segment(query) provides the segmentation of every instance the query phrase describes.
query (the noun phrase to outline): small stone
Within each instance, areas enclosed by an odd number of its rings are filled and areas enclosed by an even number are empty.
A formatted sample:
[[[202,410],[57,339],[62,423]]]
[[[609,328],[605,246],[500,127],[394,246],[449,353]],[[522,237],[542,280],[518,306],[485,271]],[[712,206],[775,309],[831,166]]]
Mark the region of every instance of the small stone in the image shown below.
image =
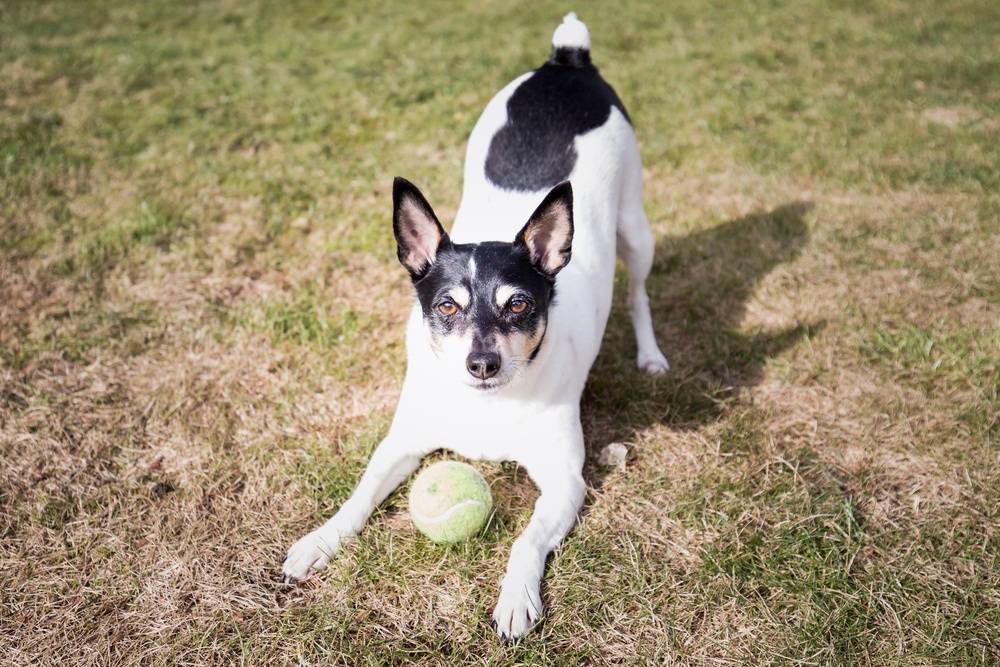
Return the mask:
[[[621,471],[624,471],[626,467],[626,459],[628,452],[628,447],[621,443],[612,443],[603,448],[599,456],[598,462],[601,466],[611,468],[616,468]]]

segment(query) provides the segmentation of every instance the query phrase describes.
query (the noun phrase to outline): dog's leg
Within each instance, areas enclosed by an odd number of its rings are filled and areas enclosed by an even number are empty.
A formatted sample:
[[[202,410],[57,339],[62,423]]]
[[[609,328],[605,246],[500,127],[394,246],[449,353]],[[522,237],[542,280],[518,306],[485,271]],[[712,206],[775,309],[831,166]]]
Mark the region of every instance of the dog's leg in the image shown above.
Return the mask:
[[[526,529],[513,544],[507,570],[501,584],[500,592],[493,616],[495,627],[504,641],[515,640],[534,626],[541,617],[543,607],[539,589],[548,554],[559,544],[574,525],[585,495],[585,487],[581,469],[569,470],[549,463],[527,471],[542,492],[535,504],[534,512]],[[582,436],[579,449],[582,453]]]
[[[332,557],[339,549],[342,540],[354,536],[361,530],[376,507],[417,469],[421,458],[415,451],[390,435],[376,449],[356,489],[335,515],[323,525],[300,539],[290,548],[284,560],[281,581],[291,583],[308,578],[314,573],[325,569]]]
[[[638,347],[637,366],[650,373],[661,374],[669,370],[669,363],[659,348],[656,341],[646,288],[646,283],[654,258],[654,239],[642,205],[642,181],[641,164],[637,151],[627,164],[619,211],[617,238],[617,253],[625,265],[628,275],[628,304]]]

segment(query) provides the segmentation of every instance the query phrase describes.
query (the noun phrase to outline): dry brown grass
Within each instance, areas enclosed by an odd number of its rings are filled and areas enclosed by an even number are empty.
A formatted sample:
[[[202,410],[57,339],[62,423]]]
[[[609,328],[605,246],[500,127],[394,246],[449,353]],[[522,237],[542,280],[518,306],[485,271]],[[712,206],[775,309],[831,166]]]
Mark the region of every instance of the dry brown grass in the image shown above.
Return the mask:
[[[145,8],[19,5],[0,16],[17,55],[2,57],[1,149],[12,145],[0,196],[0,664],[340,664],[987,665],[1000,663],[1000,448],[1000,233],[984,132],[996,125],[995,98],[956,91],[918,69],[937,66],[918,38],[963,20],[965,5],[901,38],[903,21],[850,9],[812,8],[838,30],[849,68],[807,39],[808,25],[778,8],[741,11],[686,5],[676,8],[685,30],[665,40],[660,5],[630,4],[627,28],[605,16],[609,69],[636,105],[647,161],[647,202],[659,251],[650,286],[660,339],[675,369],[660,381],[638,375],[624,305],[617,306],[584,399],[588,496],[580,523],[550,562],[543,594],[549,614],[538,632],[513,647],[497,645],[487,621],[510,544],[526,523],[537,491],[516,465],[482,466],[496,497],[496,515],[482,538],[446,549],[429,545],[410,524],[400,495],[393,496],[325,574],[296,589],[278,584],[278,562],[291,541],[335,510],[349,492],[392,415],[405,364],[403,332],[410,296],[387,226],[389,165],[427,181],[443,219],[457,204],[462,139],[484,99],[483,79],[503,78],[494,63],[452,59],[441,45],[464,38],[452,20],[360,14],[328,18],[345,31],[335,40],[303,40],[302,6],[272,17],[248,51],[246,34],[266,8],[239,2],[200,10],[151,4]],[[527,18],[489,9],[505,27],[489,45],[504,64],[527,62]],[[988,80],[988,55],[952,60],[952,76]],[[878,59],[884,70],[927,82],[914,102],[865,59]],[[598,453],[611,441],[628,446],[625,471],[599,466]],[[681,101],[634,81],[668,68]],[[966,30],[934,45],[972,55]],[[811,108],[783,112],[790,81]],[[788,19],[787,39],[750,36]],[[870,95],[886,111],[836,105]],[[881,3],[885,16],[910,15],[909,6]],[[298,66],[295,76],[261,75]]]
[[[210,662],[232,660],[234,636],[263,641],[274,660],[294,660],[283,646],[303,646],[274,625],[309,608],[345,609],[373,642],[440,633],[456,644],[483,641],[482,615],[505,551],[502,539],[456,574],[450,555],[413,569],[397,561],[389,584],[368,589],[355,574],[407,553],[419,539],[397,509],[383,516],[361,550],[349,549],[330,575],[303,590],[289,591],[276,584],[277,562],[288,541],[334,507],[340,498],[304,496],[300,471],[323,469],[315,459],[346,467],[337,477],[358,475],[367,449],[352,433],[378,431],[391,413],[398,382],[406,288],[400,277],[370,279],[392,269],[366,255],[346,255],[334,279],[323,285],[323,244],[307,233],[297,266],[281,269],[228,262],[224,252],[197,271],[176,271],[179,259],[168,255],[107,277],[105,303],[111,312],[138,300],[157,310],[157,344],[127,359],[99,350],[84,360],[66,360],[55,350],[3,371],[2,442],[4,625],[8,659],[17,664],[45,663]],[[730,579],[707,580],[689,593],[689,578],[699,578],[707,547],[730,533],[727,526],[695,525],[671,512],[692,493],[712,504],[711,478],[726,487],[750,476],[791,475],[789,494],[810,496],[796,453],[811,451],[810,469],[854,499],[869,531],[907,532],[962,523],[967,511],[992,512],[979,496],[996,468],[996,451],[970,449],[954,406],[982,403],[979,386],[954,381],[938,396],[859,358],[860,336],[849,323],[886,315],[904,302],[912,323],[935,317],[952,288],[942,282],[929,294],[906,268],[854,271],[831,247],[859,214],[874,228],[921,211],[956,205],[927,195],[890,202],[843,193],[822,194],[773,179],[755,181],[739,171],[717,183],[750,194],[715,200],[675,191],[678,220],[728,219],[767,209],[787,199],[817,203],[808,216],[810,241],[798,258],[763,275],[745,305],[729,316],[741,331],[776,334],[803,324],[824,327],[749,376],[739,399],[726,399],[710,418],[680,415],[680,428],[639,417],[629,444],[632,454],[626,474],[590,470],[594,485],[572,555],[555,556],[547,592],[553,630],[545,640],[567,653],[599,643],[607,662],[630,662],[640,641],[666,664],[731,664],[762,660],[757,646],[798,646],[776,599],[761,607],[724,594]],[[310,280],[319,280],[321,298],[387,323],[384,329],[365,329],[364,349],[380,350],[361,383],[313,371],[358,353],[274,344],[260,307]],[[5,316],[31,328],[54,309],[71,307],[73,287],[56,278],[41,287],[23,278],[45,270],[44,259],[10,263]],[[993,581],[980,594],[985,604],[1000,605],[993,573],[962,561],[919,561],[926,579]],[[506,535],[515,532],[530,504],[532,489],[493,470]],[[650,579],[648,597],[608,604],[597,620],[576,608],[581,596],[607,599],[623,577]],[[997,322],[997,305],[980,300],[943,310],[970,331],[989,331]],[[663,332],[682,380],[702,374],[684,361],[690,347],[672,325],[668,308]],[[613,534],[612,557],[624,559],[611,570],[584,572],[587,548]],[[774,526],[807,520],[750,505],[731,525]],[[246,239],[246,227],[226,220],[211,232],[209,257]],[[892,553],[864,550],[856,556],[861,568],[883,568],[909,556],[898,543]],[[755,413],[753,450],[740,453],[729,432],[749,411]],[[620,435],[621,424],[606,412],[589,426],[592,447]],[[897,618],[880,631],[905,656],[914,628]],[[993,249],[950,248],[993,270],[1000,271]],[[214,311],[249,313],[236,330],[212,324]],[[985,517],[975,529],[984,545],[996,543],[995,523]],[[695,611],[663,617],[663,598]],[[908,252],[873,240],[874,252]],[[700,600],[714,591],[721,603],[706,607]],[[213,648],[213,636],[225,637],[226,645]]]

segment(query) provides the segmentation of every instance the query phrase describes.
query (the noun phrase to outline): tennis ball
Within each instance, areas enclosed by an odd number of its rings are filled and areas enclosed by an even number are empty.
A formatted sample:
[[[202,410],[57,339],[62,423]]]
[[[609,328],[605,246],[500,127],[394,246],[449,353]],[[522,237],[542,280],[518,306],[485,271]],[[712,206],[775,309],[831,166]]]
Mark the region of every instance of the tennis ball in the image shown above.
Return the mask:
[[[492,498],[489,486],[483,477],[470,465],[455,461],[442,461],[429,466],[418,475],[412,486],[409,497],[409,509],[412,520],[419,530],[436,543],[447,543],[461,541],[474,535],[485,525],[492,508]]]

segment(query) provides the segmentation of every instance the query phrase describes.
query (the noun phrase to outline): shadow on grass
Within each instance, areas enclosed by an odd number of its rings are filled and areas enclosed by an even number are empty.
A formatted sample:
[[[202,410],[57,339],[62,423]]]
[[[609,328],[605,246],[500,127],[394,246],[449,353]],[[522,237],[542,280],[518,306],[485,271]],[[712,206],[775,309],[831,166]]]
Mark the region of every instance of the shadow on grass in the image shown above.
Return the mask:
[[[636,369],[633,332],[620,286],[602,349],[584,394],[583,417],[588,447],[597,452],[608,442],[626,440],[655,423],[682,429],[693,429],[720,418],[730,398],[761,381],[765,363],[810,334],[810,326],[801,325],[779,331],[743,332],[740,328],[751,296],[762,279],[778,265],[796,259],[809,238],[804,218],[813,205],[798,201],[764,213],[749,215],[688,236],[667,238],[659,242],[654,266],[647,284],[659,341],[673,369],[664,378],[651,378]]]

